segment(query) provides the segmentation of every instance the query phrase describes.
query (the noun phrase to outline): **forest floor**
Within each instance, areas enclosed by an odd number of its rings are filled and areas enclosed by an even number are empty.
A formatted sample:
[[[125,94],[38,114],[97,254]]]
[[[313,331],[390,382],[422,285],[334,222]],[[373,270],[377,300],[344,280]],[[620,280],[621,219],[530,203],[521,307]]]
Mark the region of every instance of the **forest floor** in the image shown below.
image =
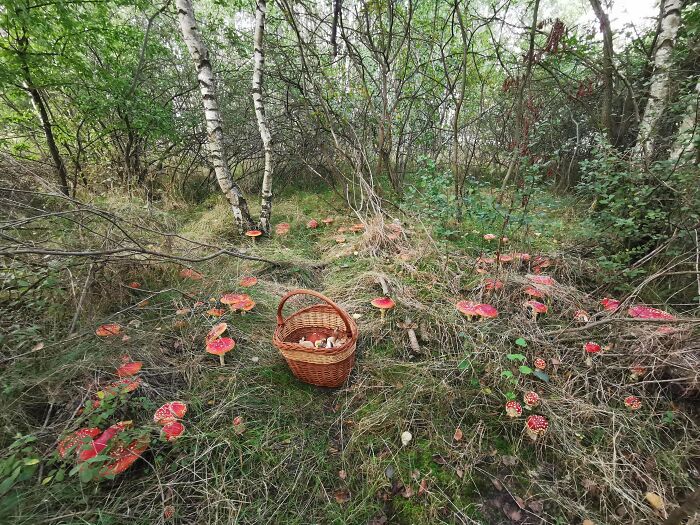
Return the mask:
[[[497,241],[485,242],[486,225],[471,222],[440,238],[419,221],[404,223],[398,237],[388,223],[369,223],[363,233],[343,233],[347,242],[338,244],[338,229],[358,222],[329,194],[298,194],[277,204],[274,223],[290,222],[291,232],[252,244],[233,235],[228,210],[223,206],[147,211],[130,201],[111,200],[100,204],[118,213],[211,245],[244,247],[247,254],[281,262],[280,266],[223,256],[193,266],[202,280],[180,278],[183,265],[134,259],[122,264],[94,265],[88,284],[64,272],[54,279],[70,279],[71,287],[50,279],[17,296],[16,291],[4,296],[6,333],[2,337],[2,433],[15,444],[0,457],[0,474],[14,481],[1,485],[0,522],[21,524],[60,523],[121,524],[185,523],[412,524],[430,523],[497,524],[659,523],[667,511],[688,494],[700,454],[700,431],[687,399],[697,395],[697,324],[622,321],[628,304],[615,313],[601,310],[596,266],[563,247],[576,244],[577,218],[568,206],[541,209],[528,229],[511,232],[503,253],[530,253],[530,261],[478,264],[478,257],[493,257]],[[297,381],[271,342],[279,298],[294,287],[321,291],[357,317],[360,333],[356,363],[348,383],[339,389],[317,388]],[[74,468],[72,455],[61,461],[53,450],[62,436],[82,426],[106,427],[122,420],[133,420],[134,432],[150,433],[150,447],[125,474],[97,482]],[[81,410],[111,380],[124,355],[144,363],[135,391],[102,400],[99,408]],[[177,399],[187,403],[184,435],[171,444],[162,439],[151,417],[158,406]],[[537,268],[557,282],[546,288],[548,313],[535,320],[522,308],[529,277]],[[206,332],[223,320],[237,344],[220,367],[218,358],[204,352]],[[252,311],[215,318],[206,313],[226,292],[247,293],[257,302]],[[454,308],[461,299],[490,303],[500,311],[496,319],[469,321]],[[541,404],[517,418],[507,418],[503,404],[530,391],[540,393]],[[550,421],[547,433],[534,442],[523,432],[527,414],[542,414]],[[383,322],[369,301],[381,294],[384,279],[397,305]],[[192,247],[177,238],[153,239],[154,246],[178,254]],[[103,323],[120,323],[120,337],[97,338],[94,330]],[[408,316],[416,325],[420,351],[411,346],[403,323]],[[309,218],[335,217],[333,225],[307,229]],[[582,347],[587,340],[599,342],[604,350],[588,357]],[[622,400],[633,394],[641,399],[641,409],[630,412]],[[579,308],[591,313],[589,326],[573,321]],[[243,289],[238,283],[243,276],[257,276],[257,285]],[[502,280],[503,289],[487,291],[485,278]],[[536,357],[545,359],[545,374],[533,374]],[[74,333],[68,334],[77,303],[81,304]],[[644,366],[644,374],[630,375],[634,365]],[[401,435],[408,430],[413,439],[402,445]],[[65,231],[78,244],[80,231]]]

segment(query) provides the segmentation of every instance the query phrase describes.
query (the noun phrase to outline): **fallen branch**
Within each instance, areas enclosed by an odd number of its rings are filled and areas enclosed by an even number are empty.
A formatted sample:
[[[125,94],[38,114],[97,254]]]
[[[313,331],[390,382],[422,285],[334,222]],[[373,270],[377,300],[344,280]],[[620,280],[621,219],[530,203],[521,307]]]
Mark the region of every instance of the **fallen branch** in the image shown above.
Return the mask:
[[[663,324],[693,324],[700,323],[700,319],[675,319],[671,320],[663,319],[650,319],[628,318],[610,318],[590,323],[581,326],[556,330],[542,333],[545,336],[553,336],[568,333],[586,331],[597,326],[618,322],[640,323]]]

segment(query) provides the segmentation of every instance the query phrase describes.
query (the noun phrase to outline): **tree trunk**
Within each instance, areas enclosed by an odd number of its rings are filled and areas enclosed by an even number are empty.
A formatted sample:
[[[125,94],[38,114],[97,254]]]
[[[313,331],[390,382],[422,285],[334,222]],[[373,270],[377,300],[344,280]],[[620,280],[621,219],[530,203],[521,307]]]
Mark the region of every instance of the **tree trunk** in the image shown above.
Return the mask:
[[[195,66],[202,98],[208,135],[208,143],[209,157],[214,168],[218,184],[231,206],[239,231],[254,227],[250,215],[247,203],[239,187],[233,180],[226,160],[224,144],[224,135],[219,107],[216,92],[215,79],[207,49],[197,25],[191,0],[176,0],[179,21],[182,34]]]
[[[680,124],[669,158],[675,162],[688,160],[695,163],[698,162],[697,148],[698,130],[698,113],[700,109],[700,80],[698,80],[690,102],[686,112]]]
[[[682,0],[663,0],[661,4],[661,19],[659,27],[659,35],[654,55],[654,67],[651,79],[649,96],[640,125],[636,142],[636,150],[647,159],[653,159],[655,152],[654,143],[661,120],[668,103],[670,92],[670,70],[672,63],[672,53],[675,43],[677,33],[681,23],[681,16]]]
[[[266,0],[257,0],[256,11],[256,22],[254,36],[254,58],[252,88],[252,95],[256,118],[264,150],[264,173],[261,192],[260,228],[267,233],[270,229],[270,220],[272,208],[272,178],[273,174],[272,153],[272,139],[266,117],[262,96],[262,84],[264,65],[263,39],[265,29],[266,7]]]
[[[459,0],[455,1],[455,14],[458,19],[462,41],[462,62],[460,71],[462,76],[459,90],[455,104],[455,108],[452,123],[452,168],[454,180],[455,201],[456,211],[456,219],[458,223],[462,221],[462,177],[460,176],[459,155],[459,119],[465,96],[467,80],[468,44],[467,32],[459,5]]]
[[[603,36],[603,53],[602,62],[603,84],[603,98],[601,110],[601,119],[600,123],[608,138],[608,141],[612,144],[615,138],[615,133],[612,115],[613,87],[613,37],[608,16],[603,9],[600,0],[590,0],[590,3],[599,21]]]

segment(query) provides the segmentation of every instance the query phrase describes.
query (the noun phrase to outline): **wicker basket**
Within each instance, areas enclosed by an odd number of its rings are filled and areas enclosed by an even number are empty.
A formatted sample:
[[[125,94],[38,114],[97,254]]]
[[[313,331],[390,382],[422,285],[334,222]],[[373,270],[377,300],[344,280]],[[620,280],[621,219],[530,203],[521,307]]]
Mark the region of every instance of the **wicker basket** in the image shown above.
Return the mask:
[[[281,300],[277,312],[277,327],[273,335],[273,343],[280,351],[294,375],[303,382],[326,387],[338,387],[346,381],[354,363],[358,332],[357,324],[345,311],[327,297],[315,291],[300,289],[289,291]],[[348,337],[343,345],[332,348],[307,348],[297,343],[301,338],[317,332],[327,338],[336,330],[340,330],[341,337]],[[287,300],[296,295],[309,295],[322,300],[326,304],[317,304],[297,311],[285,319],[282,314],[283,308]]]

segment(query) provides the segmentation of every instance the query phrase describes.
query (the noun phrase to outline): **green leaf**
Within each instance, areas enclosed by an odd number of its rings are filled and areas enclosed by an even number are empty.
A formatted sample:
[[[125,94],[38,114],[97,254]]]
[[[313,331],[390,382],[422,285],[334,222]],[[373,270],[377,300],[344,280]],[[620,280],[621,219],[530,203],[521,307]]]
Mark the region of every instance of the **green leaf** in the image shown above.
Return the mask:
[[[522,347],[527,347],[527,341],[523,338],[519,338],[515,340],[515,344]]]
[[[540,370],[535,370],[533,374],[535,376],[541,380],[545,382],[549,382],[551,380],[550,379],[549,375],[544,372]]]
[[[53,478],[53,476],[47,476],[41,481],[42,485],[45,485],[51,482]]]
[[[83,468],[80,472],[79,477],[81,482],[87,483],[87,482],[91,481],[95,473],[95,471],[91,469],[85,468]]]
[[[464,358],[463,360],[459,362],[458,367],[461,370],[466,370],[470,368],[471,367],[471,363],[469,359],[468,358]]]
[[[54,478],[57,482],[60,482],[64,480],[65,476],[65,469],[59,469]]]
[[[527,358],[522,354],[507,354],[506,357],[511,361],[523,361]]]
[[[517,399],[517,397],[515,393],[511,391],[505,393],[505,398],[508,400],[513,400]]]
[[[525,365],[521,365],[519,368],[519,371],[523,374],[528,375],[533,373],[533,370],[529,367]]]
[[[0,484],[0,495],[2,495],[9,491],[10,489],[13,485],[15,481],[15,478],[11,477],[3,480]]]
[[[39,463],[41,459],[37,458],[27,458],[23,460],[24,465],[35,465]]]
[[[512,378],[514,373],[508,370],[505,370],[501,372],[501,377],[506,378]]]

